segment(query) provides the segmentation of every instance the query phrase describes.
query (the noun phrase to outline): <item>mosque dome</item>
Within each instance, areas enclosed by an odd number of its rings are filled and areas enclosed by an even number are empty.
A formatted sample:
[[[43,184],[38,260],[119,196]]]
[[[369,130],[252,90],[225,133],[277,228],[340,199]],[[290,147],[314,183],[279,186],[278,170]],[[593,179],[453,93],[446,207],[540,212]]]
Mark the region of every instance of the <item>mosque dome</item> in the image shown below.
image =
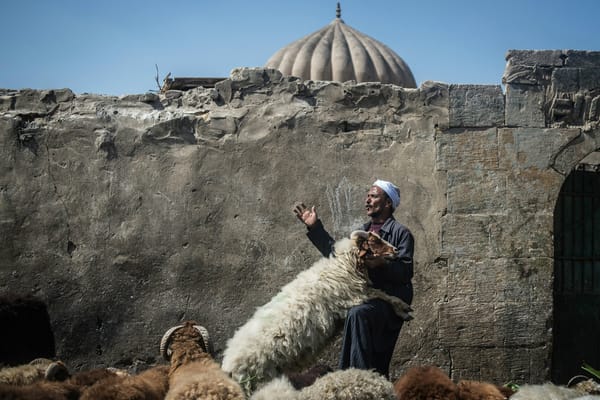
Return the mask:
[[[296,76],[306,80],[344,81],[353,80],[360,82],[373,82],[390,83],[409,88],[416,88],[416,82],[408,65],[393,51],[385,45],[345,24],[341,17],[341,10],[338,2],[336,17],[331,23],[321,29],[298,40],[284,47],[275,53],[266,63],[265,67],[277,69],[285,75]]]

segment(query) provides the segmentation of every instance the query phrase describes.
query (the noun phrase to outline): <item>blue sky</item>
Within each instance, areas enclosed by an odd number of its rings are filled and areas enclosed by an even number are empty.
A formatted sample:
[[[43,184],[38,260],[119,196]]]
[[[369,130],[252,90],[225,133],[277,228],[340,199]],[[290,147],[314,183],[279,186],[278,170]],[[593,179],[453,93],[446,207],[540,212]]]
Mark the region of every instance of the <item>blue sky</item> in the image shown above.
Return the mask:
[[[212,0],[166,0],[0,0],[3,30],[0,39],[0,88],[27,89],[71,88],[74,92],[117,95],[142,93],[157,89],[155,78],[158,65],[160,81],[169,72],[176,77],[228,77],[233,67],[260,67],[280,48],[323,27],[335,18],[336,1],[322,0]],[[600,0],[391,0],[341,0],[342,18],[346,24],[382,42],[400,55],[411,68],[418,85],[428,80],[450,83],[501,84],[507,49],[570,49],[600,51]]]

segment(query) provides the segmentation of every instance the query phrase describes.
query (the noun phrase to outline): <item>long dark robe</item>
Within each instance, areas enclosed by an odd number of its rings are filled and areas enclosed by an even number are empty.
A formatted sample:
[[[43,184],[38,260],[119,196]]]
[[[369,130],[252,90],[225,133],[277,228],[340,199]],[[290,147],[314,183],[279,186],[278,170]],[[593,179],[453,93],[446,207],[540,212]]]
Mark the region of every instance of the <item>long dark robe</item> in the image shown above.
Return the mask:
[[[339,363],[340,369],[352,368],[374,369],[384,375],[389,377],[389,366],[400,330],[404,321],[394,313],[391,305],[380,299],[373,299],[349,309],[344,328],[342,347]],[[412,302],[413,294],[412,282],[413,272],[414,239],[409,229],[391,217],[384,222],[378,233],[382,239],[386,240],[397,248],[399,253],[398,260],[376,269],[369,270],[369,275],[374,287],[380,289],[389,294],[400,298],[409,304]],[[320,220],[308,231],[307,236],[323,256],[327,257],[334,252],[333,248],[335,241],[327,232]],[[370,230],[371,224],[367,223],[359,229],[366,231]]]

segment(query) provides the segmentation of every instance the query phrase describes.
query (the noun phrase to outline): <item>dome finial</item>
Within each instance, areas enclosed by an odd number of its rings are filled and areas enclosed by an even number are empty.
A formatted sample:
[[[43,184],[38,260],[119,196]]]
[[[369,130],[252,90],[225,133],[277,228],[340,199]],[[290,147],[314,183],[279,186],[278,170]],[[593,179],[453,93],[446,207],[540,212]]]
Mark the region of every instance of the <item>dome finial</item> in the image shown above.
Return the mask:
[[[337,2],[336,14],[336,18],[341,18],[341,9],[340,2]]]

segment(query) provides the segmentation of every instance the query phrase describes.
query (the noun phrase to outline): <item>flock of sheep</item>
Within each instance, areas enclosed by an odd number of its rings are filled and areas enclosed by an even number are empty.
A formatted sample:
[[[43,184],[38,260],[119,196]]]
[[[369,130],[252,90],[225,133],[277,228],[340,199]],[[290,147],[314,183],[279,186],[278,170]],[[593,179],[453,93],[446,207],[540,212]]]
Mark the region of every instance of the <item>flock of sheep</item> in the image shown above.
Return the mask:
[[[167,330],[160,343],[160,352],[166,362],[134,375],[110,367],[70,374],[63,362],[39,359],[25,365],[0,369],[0,400],[100,400],[175,399],[254,400],[407,400],[444,399],[448,400],[557,399],[600,400],[600,396],[587,393],[583,390],[552,385],[527,385],[515,392],[509,388],[485,382],[461,381],[456,384],[439,368],[432,366],[411,368],[394,383],[374,371],[352,369],[332,371],[327,368],[313,368],[302,374],[283,373],[312,365],[319,352],[335,333],[335,328],[350,307],[373,297],[383,298],[392,303],[398,315],[407,320],[412,318],[410,306],[371,287],[362,261],[366,254],[391,258],[396,254],[393,246],[371,233],[356,231],[350,237],[337,243],[335,257],[320,260],[287,285],[268,303],[258,309],[227,343],[222,363],[217,363],[212,356],[212,344],[207,330],[191,320]]]

